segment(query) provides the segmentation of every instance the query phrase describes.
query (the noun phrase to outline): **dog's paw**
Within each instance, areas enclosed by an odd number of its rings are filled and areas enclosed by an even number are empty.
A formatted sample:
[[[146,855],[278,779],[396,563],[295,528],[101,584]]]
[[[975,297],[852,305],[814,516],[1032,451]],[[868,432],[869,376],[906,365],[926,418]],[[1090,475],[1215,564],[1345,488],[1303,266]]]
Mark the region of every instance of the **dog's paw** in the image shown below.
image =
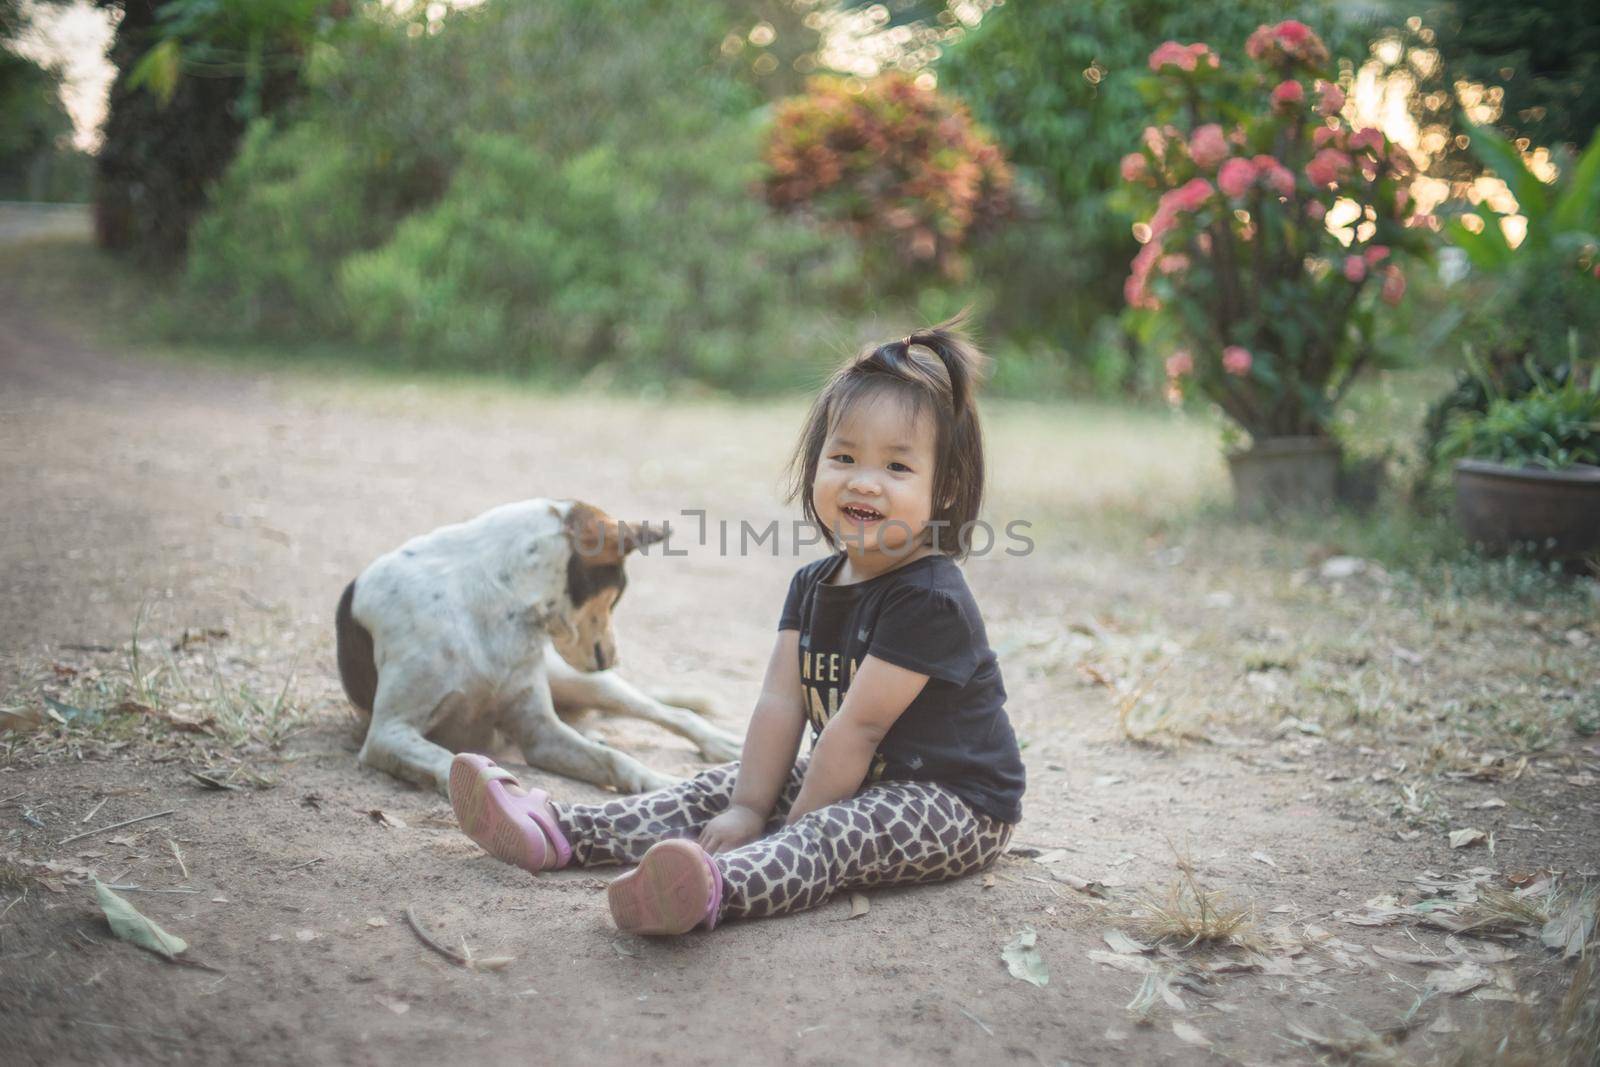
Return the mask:
[[[705,739],[698,743],[699,752],[703,759],[713,763],[725,763],[740,759],[742,755],[742,741],[732,735],[719,735]]]
[[[635,777],[631,782],[619,782],[617,786],[619,792],[626,794],[649,793],[667,789],[678,784],[682,779],[671,776],[650,772]]]

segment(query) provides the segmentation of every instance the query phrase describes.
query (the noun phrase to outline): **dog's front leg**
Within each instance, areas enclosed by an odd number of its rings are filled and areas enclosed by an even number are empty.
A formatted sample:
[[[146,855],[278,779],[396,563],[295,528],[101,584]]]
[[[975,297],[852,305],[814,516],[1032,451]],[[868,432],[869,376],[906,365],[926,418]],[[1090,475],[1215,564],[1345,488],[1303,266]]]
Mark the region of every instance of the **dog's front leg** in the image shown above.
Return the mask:
[[[450,751],[426,739],[416,727],[407,722],[395,720],[382,721],[375,716],[358,757],[360,762],[417,785],[448,795],[448,779],[452,756]]]
[[[695,710],[656,699],[641,692],[613,670],[583,672],[569,666],[552,647],[546,650],[545,663],[552,692],[556,700],[564,706],[592,708],[613,714],[629,716],[653,723],[681,736],[697,746],[703,758],[716,763],[739,759],[743,740],[703,719],[705,701]]]
[[[556,717],[544,667],[540,663],[531,673],[526,688],[510,706],[505,726],[530,766],[629,793],[651,792],[675,784],[677,779],[654,771],[635,759],[606,745],[587,738]]]

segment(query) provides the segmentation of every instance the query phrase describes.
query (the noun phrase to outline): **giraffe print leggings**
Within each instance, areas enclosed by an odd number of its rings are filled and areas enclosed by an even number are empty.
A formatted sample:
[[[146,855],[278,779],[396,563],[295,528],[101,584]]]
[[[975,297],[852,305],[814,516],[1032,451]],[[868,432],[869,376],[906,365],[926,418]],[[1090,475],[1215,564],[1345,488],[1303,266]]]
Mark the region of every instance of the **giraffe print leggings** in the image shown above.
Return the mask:
[[[724,879],[720,919],[770,916],[817,906],[844,888],[943,881],[981,869],[1001,855],[1015,827],[974,812],[950,790],[931,782],[887,781],[872,784],[854,796],[811,812],[786,828],[783,819],[798,794],[809,758],[800,758],[790,773],[762,838],[713,857]],[[735,762],[710,769],[666,789],[592,805],[555,805],[558,824],[571,845],[573,865],[636,864],[651,845],[665,838],[693,838],[730,804],[739,764]]]

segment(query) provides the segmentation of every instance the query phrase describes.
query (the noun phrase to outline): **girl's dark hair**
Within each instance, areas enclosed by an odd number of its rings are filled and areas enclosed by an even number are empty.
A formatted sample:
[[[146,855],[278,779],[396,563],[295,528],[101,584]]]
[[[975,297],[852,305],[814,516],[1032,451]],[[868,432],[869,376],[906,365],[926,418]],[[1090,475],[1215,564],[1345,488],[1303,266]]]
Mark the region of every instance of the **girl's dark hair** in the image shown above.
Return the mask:
[[[903,339],[867,347],[832,373],[812,405],[789,465],[788,501],[801,500],[805,517],[820,528],[829,546],[837,547],[833,531],[820,522],[811,493],[823,444],[846,412],[861,400],[884,393],[896,395],[914,418],[928,412],[935,422],[935,465],[931,519],[946,524],[930,530],[942,549],[957,559],[965,558],[971,537],[958,537],[978,515],[984,492],[983,442],[975,391],[990,361],[965,335],[966,311],[944,322],[911,334]]]

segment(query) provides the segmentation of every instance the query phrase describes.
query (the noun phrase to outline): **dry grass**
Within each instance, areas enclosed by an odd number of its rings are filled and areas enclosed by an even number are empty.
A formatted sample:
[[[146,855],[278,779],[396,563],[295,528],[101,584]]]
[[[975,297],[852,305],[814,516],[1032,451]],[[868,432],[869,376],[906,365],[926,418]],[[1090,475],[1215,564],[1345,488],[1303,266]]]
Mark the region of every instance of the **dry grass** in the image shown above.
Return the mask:
[[[1510,1017],[1498,1025],[1483,1025],[1465,1032],[1455,1047],[1435,1062],[1441,1067],[1591,1067],[1600,1062],[1600,970],[1592,944],[1588,953],[1579,961],[1554,1013],[1542,1020],[1526,1005],[1519,1003]]]
[[[180,630],[174,638],[152,641],[144,610],[139,611],[129,641],[119,650],[74,654],[70,662],[35,657],[15,670],[17,681],[0,700],[0,734],[9,734],[12,744],[49,745],[54,739],[87,734],[106,740],[159,739],[183,735],[210,737],[231,750],[254,744],[276,749],[309,721],[310,709],[294,692],[296,674],[293,668],[275,678],[237,656],[218,653],[229,640],[227,632]]]
[[[1225,891],[1209,889],[1201,882],[1189,856],[1174,849],[1178,876],[1161,896],[1145,890],[1135,897],[1133,909],[1123,920],[1144,938],[1176,944],[1184,949],[1200,946],[1236,946],[1254,949],[1259,947],[1255,938],[1256,918],[1253,905],[1236,903]]]

